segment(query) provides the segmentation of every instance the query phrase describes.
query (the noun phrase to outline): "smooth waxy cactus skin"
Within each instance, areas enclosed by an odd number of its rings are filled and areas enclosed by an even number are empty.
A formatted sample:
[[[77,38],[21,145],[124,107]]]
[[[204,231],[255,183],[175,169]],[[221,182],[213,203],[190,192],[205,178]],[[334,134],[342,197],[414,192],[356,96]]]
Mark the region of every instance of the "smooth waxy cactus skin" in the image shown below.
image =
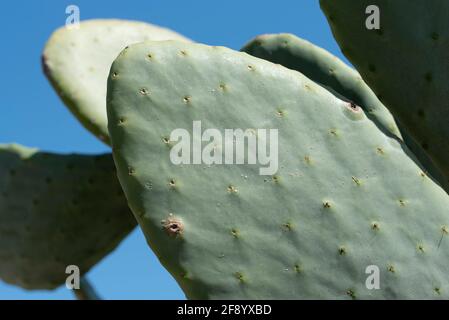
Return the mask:
[[[431,181],[405,153],[400,142],[385,135],[365,115],[361,109],[341,100],[299,73],[275,64],[224,48],[168,41],[159,43],[149,42],[131,46],[120,54],[112,66],[108,83],[108,121],[118,175],[132,210],[160,261],[173,275],[189,298],[269,298],[278,299],[319,298],[323,299],[441,298],[449,298],[449,281],[447,277],[448,245],[449,199],[443,190]],[[262,128],[279,130],[279,171],[272,177],[260,176],[257,167],[249,165],[175,165],[170,162],[170,150],[176,144],[168,138],[173,129],[190,129],[194,120],[201,120],[204,128]],[[377,264],[381,273],[381,289],[367,290],[365,267]]]
[[[449,183],[442,173],[433,163],[427,154],[405,129],[399,128],[391,114],[374,93],[362,79],[358,72],[348,66],[342,61],[327,51],[307,41],[290,34],[268,34],[259,36],[247,43],[241,50],[256,57],[280,64],[288,68],[299,71],[310,79],[322,85],[328,89],[332,89],[339,97],[356,103],[364,110],[368,118],[372,120],[384,133],[403,140],[407,146],[412,151],[411,158],[417,157],[418,163],[449,193]]]
[[[370,1],[366,0],[358,1],[344,0],[340,1],[320,0],[321,7],[327,17],[333,33],[343,52],[361,74],[363,78],[406,129],[426,151],[433,161],[442,171],[447,181],[449,177],[449,92],[447,84],[449,80],[449,65],[447,61],[447,53],[449,49],[449,30],[448,26],[449,2],[444,0],[424,1],[392,1],[380,0]],[[376,5],[380,12],[380,30],[368,30],[364,24],[368,16],[365,12],[368,5]]]
[[[82,275],[117,246],[120,242],[135,226],[136,222],[129,210],[120,186],[116,178],[114,164],[110,154],[92,156],[76,155],[60,155],[42,152],[17,145],[0,145],[0,277],[3,281],[29,289],[52,289],[64,283],[67,276],[66,267],[70,265],[77,265]]]
[[[120,51],[128,45],[146,40],[165,40],[174,39],[188,41],[188,39],[171,30],[141,22],[110,19],[108,20],[89,20],[81,22],[78,29],[63,27],[54,32],[45,47],[42,58],[44,72],[58,94],[70,110],[86,128],[105,143],[109,143],[105,100],[106,94],[106,81],[111,64]]]
[[[348,66],[342,61],[327,51],[307,41],[290,34],[268,34],[259,36],[247,43],[241,50],[256,57],[280,64],[290,69],[299,71],[310,79],[326,87],[330,87],[337,93],[361,106],[369,117],[378,125],[380,129],[397,137],[402,137],[392,115],[382,104],[375,95],[365,83],[357,72]]]

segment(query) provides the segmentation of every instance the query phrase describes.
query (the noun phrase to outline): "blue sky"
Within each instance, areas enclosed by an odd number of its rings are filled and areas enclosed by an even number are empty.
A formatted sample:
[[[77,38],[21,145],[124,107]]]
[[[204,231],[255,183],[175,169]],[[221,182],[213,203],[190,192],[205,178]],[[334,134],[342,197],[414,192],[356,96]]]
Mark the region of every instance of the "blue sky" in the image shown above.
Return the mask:
[[[133,0],[121,1],[87,0],[61,1],[48,0],[32,1],[11,0],[1,2],[0,25],[2,32],[2,49],[0,53],[2,64],[0,83],[1,90],[0,113],[3,120],[0,126],[0,143],[14,142],[50,151],[67,153],[72,152],[91,153],[108,152],[109,148],[99,142],[76,121],[60,101],[41,72],[40,59],[41,51],[52,31],[64,24],[67,17],[64,9],[72,3],[80,8],[81,20],[96,18],[118,18],[144,21],[170,28],[198,42],[213,45],[222,45],[238,50],[248,41],[258,34],[288,32],[308,40],[328,50],[344,60],[332,36],[327,23],[319,8],[318,0],[245,1],[241,0],[214,1],[200,0],[189,1],[173,0]],[[117,249],[89,272],[88,277],[101,296],[106,299],[184,299],[184,295],[168,272],[163,269],[148,247],[140,230],[135,230]],[[51,291],[27,291],[5,284],[0,281],[0,299],[72,299],[72,294],[64,287]]]

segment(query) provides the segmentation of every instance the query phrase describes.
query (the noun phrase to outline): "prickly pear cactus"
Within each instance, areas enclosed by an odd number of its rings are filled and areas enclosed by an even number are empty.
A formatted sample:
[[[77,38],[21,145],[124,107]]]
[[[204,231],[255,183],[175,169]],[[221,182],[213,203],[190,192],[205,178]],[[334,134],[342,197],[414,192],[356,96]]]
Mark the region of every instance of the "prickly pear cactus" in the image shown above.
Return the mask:
[[[42,61],[44,72],[58,94],[70,110],[86,128],[105,143],[109,143],[105,100],[106,94],[106,81],[111,64],[121,50],[130,44],[148,40],[165,40],[174,39],[188,41],[188,39],[171,30],[141,22],[109,19],[111,20],[89,20],[81,22],[78,28],[63,27],[54,32],[45,47],[42,57]]]
[[[0,145],[0,277],[3,281],[29,289],[52,289],[64,283],[67,276],[66,267],[70,265],[77,265],[82,275],[115,248],[120,242],[136,225],[135,219],[129,211],[127,204],[115,175],[115,170],[111,155],[86,156],[82,155],[60,155],[42,152],[17,145]]]
[[[449,2],[445,0],[423,1],[411,1],[399,0],[395,1],[379,0],[372,1],[364,0],[358,1],[344,0],[340,1],[320,0],[321,7],[326,15],[336,39],[345,55],[355,66],[369,85],[393,114],[426,151],[448,180],[449,176],[449,128],[448,124],[449,112],[449,91],[446,86],[449,81],[448,47],[449,27]],[[373,17],[365,13],[369,5],[375,5],[379,10],[380,29],[368,29],[365,22]]]
[[[147,238],[149,244],[189,298],[271,298],[275,299],[322,298],[352,299],[411,298],[449,298],[449,282],[447,275],[448,248],[449,198],[404,152],[404,145],[380,131],[358,106],[341,100],[299,73],[257,58],[224,48],[169,41],[136,44],[123,51],[112,65],[108,82],[108,119],[118,176],[133,211]],[[263,156],[258,164],[219,164],[216,155],[229,158],[219,136],[226,129],[249,129],[247,139],[256,139],[263,151],[266,141],[263,129],[278,130],[278,143],[270,146],[271,155],[278,155],[278,169],[273,175],[259,175]],[[380,290],[367,290],[365,270],[371,265],[380,267]],[[181,142],[193,149],[193,160],[188,157],[178,164],[170,157],[184,155],[185,150],[179,148]],[[200,121],[201,129],[216,129],[199,138],[191,128]],[[176,134],[187,131],[193,140],[176,140]],[[277,140],[270,135],[270,143]]]
[[[357,72],[335,56],[323,49],[307,41],[290,34],[265,34],[257,37],[245,45],[241,50],[252,55],[284,66],[291,69],[299,71],[310,79],[322,85],[328,89],[332,89],[339,97],[356,103],[364,110],[368,118],[372,120],[385,133],[403,140],[412,153],[410,157],[417,160],[418,164],[435,179],[449,193],[449,183],[441,171],[435,165],[423,149],[400,123],[396,124],[392,115],[363,80]]]

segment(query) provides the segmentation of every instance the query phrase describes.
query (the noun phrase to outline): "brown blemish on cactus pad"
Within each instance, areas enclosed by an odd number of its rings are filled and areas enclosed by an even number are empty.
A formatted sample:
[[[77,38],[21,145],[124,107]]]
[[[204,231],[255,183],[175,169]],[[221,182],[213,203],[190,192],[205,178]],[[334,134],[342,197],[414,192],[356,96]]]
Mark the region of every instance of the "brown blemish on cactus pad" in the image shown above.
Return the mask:
[[[361,181],[357,178],[353,176],[352,179],[354,183],[358,186],[362,185],[361,184]]]
[[[311,165],[312,164],[312,160],[311,157],[306,155],[304,158],[304,161],[307,163],[305,164]]]
[[[359,120],[363,119],[364,113],[360,106],[359,106],[352,102],[345,102],[344,109],[344,113],[346,117],[352,120]]]
[[[418,244],[417,249],[419,252],[424,253],[425,251],[424,246],[422,244]]]
[[[327,209],[331,208],[331,203],[329,201],[325,201],[324,203],[323,201],[323,207]]]
[[[352,299],[356,299],[356,296],[354,290],[350,289],[346,291],[346,294],[352,298]]]
[[[139,91],[140,94],[143,95],[148,95],[149,93],[148,89],[146,88],[141,88]]]
[[[279,108],[276,112],[277,116],[280,117],[284,117],[285,113],[286,112],[280,109]]]
[[[287,222],[283,224],[282,223],[282,228],[286,231],[290,231],[294,228],[293,227],[291,222]]]
[[[234,275],[240,283],[244,283],[245,282],[244,275],[240,272],[236,272]]]
[[[183,98],[183,102],[187,104],[191,102],[191,96],[188,95]]]
[[[299,264],[295,264],[294,267],[294,271],[297,273],[301,273],[302,269],[301,271],[301,266]]]
[[[182,234],[184,230],[184,225],[181,219],[174,217],[171,213],[168,218],[162,221],[163,228],[168,235],[172,237],[176,237]]]
[[[348,106],[349,110],[353,111],[354,112],[361,112],[361,108],[359,106],[352,102],[348,103]]]
[[[126,118],[124,117],[120,117],[118,120],[118,124],[117,125],[121,126],[121,125],[125,124],[126,120]]]

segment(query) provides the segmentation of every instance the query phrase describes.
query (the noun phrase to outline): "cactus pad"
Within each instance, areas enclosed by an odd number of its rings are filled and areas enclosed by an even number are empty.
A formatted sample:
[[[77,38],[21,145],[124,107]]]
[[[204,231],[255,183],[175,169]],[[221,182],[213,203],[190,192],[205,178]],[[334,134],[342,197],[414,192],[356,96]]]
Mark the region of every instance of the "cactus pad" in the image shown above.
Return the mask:
[[[109,143],[107,128],[106,103],[106,85],[108,73],[112,63],[120,51],[128,45],[146,40],[162,40],[175,39],[188,41],[186,38],[170,30],[156,26],[140,22],[120,20],[90,20],[79,23],[79,29],[63,27],[54,32],[45,47],[42,58],[44,72],[58,94],[70,110],[85,127],[105,143]]]
[[[348,66],[342,61],[327,51],[307,41],[290,34],[268,34],[259,36],[249,42],[242,50],[252,55],[284,66],[291,69],[299,71],[310,79],[320,84],[343,99],[354,102],[362,108],[367,116],[383,131],[387,134],[402,139],[413,154],[412,158],[416,157],[417,163],[449,193],[449,184],[440,169],[438,169],[425,151],[400,123],[396,123],[390,112],[379,100],[375,94],[362,79],[358,72]]]
[[[443,0],[423,1],[389,0],[362,1],[343,0],[339,1],[321,0],[321,7],[326,15],[335,37],[346,57],[350,60],[383,103],[401,123],[410,134],[426,151],[434,163],[442,172],[447,182],[449,178],[449,91],[447,85],[449,81],[449,65],[448,60],[449,38],[449,1]],[[364,13],[369,5],[375,5],[379,8],[380,29],[368,29],[365,24],[370,14]]]
[[[27,289],[52,289],[64,283],[67,276],[65,268],[69,265],[77,265],[82,275],[115,248],[120,242],[136,225],[135,219],[128,209],[126,200],[116,177],[114,165],[110,154],[90,156],[80,155],[61,155],[46,153],[16,145],[1,145],[0,150],[0,279],[8,283],[20,286]]]
[[[404,152],[401,143],[380,131],[358,106],[341,100],[296,71],[226,48],[167,41],[136,44],[123,51],[113,63],[109,77],[107,101],[109,128],[118,175],[132,210],[157,256],[191,299],[263,298],[282,299],[316,298],[320,299],[449,298],[447,263],[449,259],[448,214],[449,198]],[[271,176],[260,175],[259,167],[251,164],[174,164],[170,159],[171,151],[180,143],[171,138],[174,129],[186,129],[191,135],[193,121],[200,121],[203,129],[212,128],[222,132],[226,129],[278,130],[279,170]],[[377,264],[380,271],[380,290],[369,290],[366,286],[366,267]],[[216,141],[213,150],[219,154],[226,149]],[[263,136],[257,131],[256,139],[263,142]]]
[[[305,40],[299,38],[291,34],[269,34],[259,36],[252,40],[241,49],[246,52],[256,57],[280,64],[293,70],[297,70],[310,79],[326,87],[332,88],[337,93],[361,106],[369,118],[373,120],[381,129],[385,130],[395,136],[401,136],[393,117],[390,112],[386,109],[371,90],[364,82],[358,73],[347,65],[342,61],[327,51]]]

